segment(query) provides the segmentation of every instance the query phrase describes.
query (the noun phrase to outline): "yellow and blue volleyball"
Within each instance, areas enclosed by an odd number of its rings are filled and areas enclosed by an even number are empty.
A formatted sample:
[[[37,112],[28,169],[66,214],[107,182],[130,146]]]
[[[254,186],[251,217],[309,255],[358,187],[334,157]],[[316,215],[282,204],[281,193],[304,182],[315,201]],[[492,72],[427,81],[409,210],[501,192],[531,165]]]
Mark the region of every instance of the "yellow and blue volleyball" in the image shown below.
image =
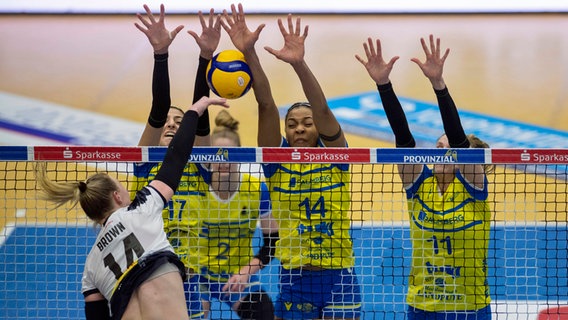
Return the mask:
[[[209,63],[206,72],[207,82],[211,90],[218,96],[229,99],[235,99],[241,97],[249,91],[253,82],[252,74],[248,65],[245,60],[244,56],[240,51],[234,50],[224,50],[214,56]]]

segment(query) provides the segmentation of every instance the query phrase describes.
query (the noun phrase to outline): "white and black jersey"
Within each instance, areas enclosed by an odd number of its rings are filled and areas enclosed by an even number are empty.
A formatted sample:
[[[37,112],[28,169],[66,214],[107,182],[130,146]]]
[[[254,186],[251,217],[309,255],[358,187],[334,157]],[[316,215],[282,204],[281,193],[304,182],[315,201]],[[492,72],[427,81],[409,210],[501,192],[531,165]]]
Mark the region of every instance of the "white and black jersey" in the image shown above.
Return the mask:
[[[134,200],[129,207],[121,208],[109,216],[98,235],[96,241],[87,258],[82,280],[82,293],[86,296],[92,293],[99,292],[110,302],[117,282],[129,267],[133,267],[140,258],[146,257],[156,252],[174,252],[163,229],[162,211],[167,203],[161,194],[151,186],[147,186],[138,191]]]

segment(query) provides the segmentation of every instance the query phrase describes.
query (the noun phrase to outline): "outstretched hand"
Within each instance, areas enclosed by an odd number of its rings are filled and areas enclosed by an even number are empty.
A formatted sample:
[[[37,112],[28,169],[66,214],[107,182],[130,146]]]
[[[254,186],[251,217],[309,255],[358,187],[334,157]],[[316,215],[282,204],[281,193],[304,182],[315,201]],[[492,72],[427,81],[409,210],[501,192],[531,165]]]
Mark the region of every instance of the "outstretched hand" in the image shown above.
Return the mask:
[[[228,34],[236,49],[244,53],[245,52],[254,49],[254,44],[258,41],[260,33],[265,26],[265,24],[260,24],[254,32],[249,29],[246,23],[245,16],[242,4],[238,3],[238,12],[234,4],[231,5],[231,16],[225,9],[223,12],[224,19],[220,22],[224,29]]]
[[[220,31],[220,22],[221,18],[220,15],[215,16],[213,7],[211,8],[209,14],[209,18],[207,23],[204,17],[202,11],[199,11],[198,14],[200,22],[202,29],[201,35],[198,35],[195,31],[191,30],[187,31],[195,40],[201,50],[200,55],[204,58],[210,60],[217,49],[220,39],[221,34]]]
[[[399,58],[399,56],[396,56],[390,59],[388,63],[385,62],[382,56],[382,50],[381,43],[379,39],[376,40],[376,49],[370,36],[367,40],[367,43],[363,43],[364,50],[366,55],[367,61],[366,61],[358,55],[355,55],[355,58],[364,66],[371,77],[378,85],[383,85],[389,83],[390,79],[389,78],[391,72],[394,64]]]
[[[203,96],[196,102],[191,106],[187,109],[197,112],[200,117],[210,105],[218,105],[229,109],[229,105],[227,103],[227,98],[211,97]]]
[[[146,17],[143,17],[141,13],[137,13],[137,17],[144,26],[137,23],[134,25],[147,36],[156,54],[162,54],[167,53],[170,45],[177,35],[185,26],[180,25],[171,31],[167,30],[164,23],[165,17],[165,9],[163,3],[160,7],[160,14],[157,22],[151,11],[147,5],[143,6],[146,12]]]
[[[242,292],[246,287],[249,283],[250,275],[236,274],[232,276],[222,288],[222,292],[227,292],[227,294],[234,293]]]
[[[292,17],[290,13],[287,18],[288,26],[288,31],[284,26],[282,19],[278,19],[278,23],[281,33],[284,38],[284,45],[282,49],[276,50],[270,47],[265,47],[266,50],[277,58],[293,65],[302,62],[304,58],[305,48],[304,44],[307,36],[309,27],[305,26],[303,34],[301,34],[301,19],[297,17],[294,25]]]
[[[428,47],[424,38],[421,38],[421,44],[427,59],[423,63],[417,58],[412,58],[411,61],[417,64],[425,75],[431,82],[435,89],[440,90],[445,88],[445,84],[443,78],[443,67],[446,59],[450,51],[448,47],[442,57],[441,55],[440,38],[436,38],[434,42],[434,36],[430,34],[429,38],[430,46]]]

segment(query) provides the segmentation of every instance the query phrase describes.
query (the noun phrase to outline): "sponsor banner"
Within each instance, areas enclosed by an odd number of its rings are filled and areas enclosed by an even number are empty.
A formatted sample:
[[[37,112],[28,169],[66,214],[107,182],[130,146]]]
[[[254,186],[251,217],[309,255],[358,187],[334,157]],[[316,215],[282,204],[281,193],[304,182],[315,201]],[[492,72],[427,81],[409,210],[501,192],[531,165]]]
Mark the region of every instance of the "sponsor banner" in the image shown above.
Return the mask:
[[[141,148],[135,147],[106,147],[60,146],[36,146],[34,149],[34,160],[57,161],[76,161],[99,162],[138,162],[142,161],[142,153]]]
[[[492,162],[496,164],[568,164],[568,150],[562,149],[494,149],[492,152]]]
[[[263,148],[262,157],[262,162],[269,163],[269,162],[278,163],[354,163],[370,163],[370,153],[371,149],[367,148],[293,148]]]
[[[490,144],[492,148],[568,148],[568,132],[533,125],[494,117],[461,109],[459,109],[461,121],[466,133],[473,133]],[[385,141],[394,141],[394,137],[384,111],[378,92],[372,91],[327,100],[329,106],[346,132],[365,136]],[[444,132],[438,105],[404,97],[399,97],[413,135],[419,147],[434,147],[436,141]],[[279,110],[283,116],[289,106],[284,106]]]
[[[253,163],[257,162],[257,148],[244,148],[212,147],[194,147],[188,161],[198,163],[225,162]],[[148,162],[159,162],[163,161],[167,148],[165,147],[148,147]]]
[[[423,163],[427,164],[444,163],[464,164],[485,163],[485,149],[427,149],[415,148],[411,149],[395,148],[380,148],[376,150],[377,163],[392,164],[390,163],[409,164],[419,164]]]
[[[27,161],[28,159],[28,147],[24,146],[0,146],[0,161]]]

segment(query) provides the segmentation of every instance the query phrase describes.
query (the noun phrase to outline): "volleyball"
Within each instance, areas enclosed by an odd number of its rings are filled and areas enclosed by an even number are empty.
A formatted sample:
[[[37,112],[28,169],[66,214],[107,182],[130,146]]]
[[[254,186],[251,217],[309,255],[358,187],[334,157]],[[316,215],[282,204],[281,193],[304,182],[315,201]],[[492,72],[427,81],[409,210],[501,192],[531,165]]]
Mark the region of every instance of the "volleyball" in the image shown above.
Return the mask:
[[[249,67],[245,60],[244,56],[240,51],[234,50],[224,50],[214,56],[209,63],[206,72],[207,82],[211,90],[218,96],[229,99],[235,99],[241,97],[248,92],[251,87],[253,81],[251,72]]]

